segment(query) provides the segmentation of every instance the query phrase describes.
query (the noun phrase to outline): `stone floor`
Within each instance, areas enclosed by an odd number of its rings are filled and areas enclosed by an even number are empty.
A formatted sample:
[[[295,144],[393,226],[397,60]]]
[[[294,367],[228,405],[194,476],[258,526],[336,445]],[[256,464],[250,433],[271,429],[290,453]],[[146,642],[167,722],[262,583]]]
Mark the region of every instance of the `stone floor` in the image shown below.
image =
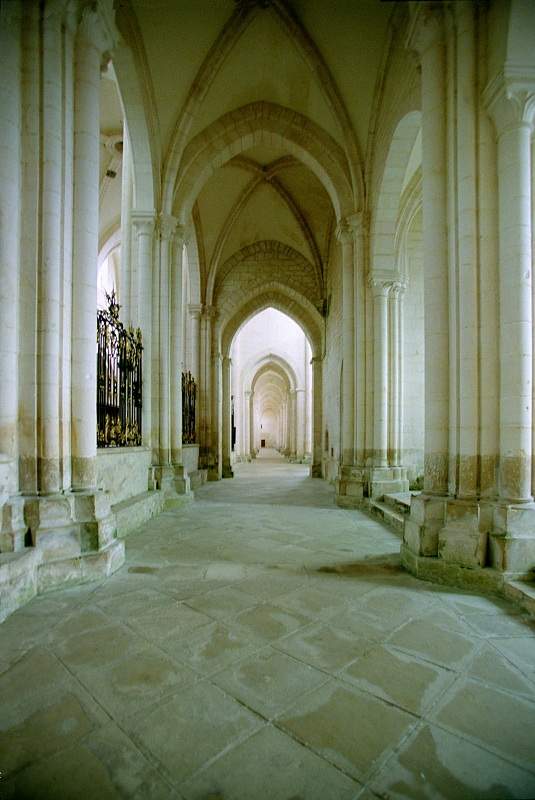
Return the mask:
[[[399,539],[365,515],[335,508],[331,486],[306,477],[307,467],[263,458],[236,467],[236,479],[203,486],[188,509],[161,515],[127,539],[127,565],[109,581],[38,597],[0,626],[0,798],[40,800],[110,798],[213,800],[343,800],[351,798],[531,798],[535,796],[535,626],[507,603],[426,584],[402,572],[398,565]]]

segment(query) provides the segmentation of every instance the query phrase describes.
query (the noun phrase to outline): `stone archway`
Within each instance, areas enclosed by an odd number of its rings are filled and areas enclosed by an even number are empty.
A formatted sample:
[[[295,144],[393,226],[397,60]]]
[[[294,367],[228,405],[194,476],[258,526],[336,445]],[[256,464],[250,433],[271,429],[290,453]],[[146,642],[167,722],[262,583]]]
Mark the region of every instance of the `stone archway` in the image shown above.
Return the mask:
[[[354,212],[355,202],[352,192],[347,160],[343,150],[328,133],[303,115],[271,102],[261,101],[247,105],[224,115],[195,137],[185,148],[173,193],[172,208],[177,210],[177,215],[182,222],[189,217],[195,201],[202,187],[215,170],[235,156],[251,147],[261,144],[272,146],[275,140],[289,153],[310,168],[323,185],[330,197],[338,220]]]
[[[230,439],[230,376],[231,372],[230,349],[234,338],[243,325],[263,310],[272,308],[285,314],[300,326],[308,342],[311,358],[308,368],[310,377],[308,385],[311,399],[309,403],[310,422],[311,476],[321,477],[322,395],[323,390],[322,363],[323,343],[320,314],[308,301],[284,287],[278,286],[253,292],[223,318],[216,321],[214,333],[214,348],[220,355],[214,360],[215,370],[213,384],[216,389],[221,388],[213,421],[216,430],[212,430],[212,441],[217,443],[217,451],[214,455],[214,462],[221,465],[219,476],[230,473],[230,450],[228,446]],[[306,412],[305,385],[295,386],[293,402],[300,404],[300,413],[304,416]],[[284,359],[273,360],[271,353],[264,356],[264,365],[271,363],[284,371]],[[295,384],[295,376],[285,369],[289,384]],[[305,455],[307,435],[305,430],[304,444],[300,449],[301,459]],[[256,369],[262,368],[263,364],[257,364]]]

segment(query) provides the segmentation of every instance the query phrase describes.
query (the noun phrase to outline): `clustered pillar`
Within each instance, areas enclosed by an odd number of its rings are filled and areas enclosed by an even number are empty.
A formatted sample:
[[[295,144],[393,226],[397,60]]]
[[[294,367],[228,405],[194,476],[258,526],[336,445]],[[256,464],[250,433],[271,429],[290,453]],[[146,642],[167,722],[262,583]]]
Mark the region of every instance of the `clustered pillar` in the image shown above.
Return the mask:
[[[116,527],[107,496],[97,488],[96,429],[96,325],[99,193],[100,101],[100,76],[117,35],[112,23],[97,6],[16,0],[1,6],[1,92],[3,123],[0,135],[0,291],[8,293],[2,306],[2,340],[0,344],[0,452],[9,459],[11,475],[1,484],[14,493],[3,506],[0,551],[24,550],[30,536],[36,576],[35,587],[41,591],[68,583],[103,577],[118,568],[124,560],[124,544],[116,538]],[[14,342],[22,356],[15,360]]]
[[[78,29],[76,45],[74,137],[74,196],[72,350],[72,483],[74,490],[92,490],[96,484],[96,380],[95,311],[97,303],[98,212],[99,204],[99,137],[100,67],[106,43],[100,20],[94,12],[86,8]]]
[[[442,575],[457,581],[459,567],[470,567],[468,574],[477,582],[480,568],[490,567],[521,578],[535,561],[535,513],[532,502],[533,333],[531,140],[535,107],[534,80],[507,67],[487,83],[485,60],[478,43],[478,16],[470,3],[456,5],[448,21],[443,7],[425,3],[414,9],[408,45],[416,50],[422,67],[422,146],[425,333],[425,454],[423,494],[412,499],[410,519],[406,520],[402,556],[405,565],[419,574]],[[492,192],[496,163],[491,157],[495,144],[483,106],[494,122],[497,151],[498,210],[480,188]],[[448,70],[454,75],[452,88],[445,89]],[[477,87],[483,89],[481,110],[477,105]],[[493,250],[492,237],[498,232],[498,253]],[[491,286],[496,286],[499,302],[495,304]]]

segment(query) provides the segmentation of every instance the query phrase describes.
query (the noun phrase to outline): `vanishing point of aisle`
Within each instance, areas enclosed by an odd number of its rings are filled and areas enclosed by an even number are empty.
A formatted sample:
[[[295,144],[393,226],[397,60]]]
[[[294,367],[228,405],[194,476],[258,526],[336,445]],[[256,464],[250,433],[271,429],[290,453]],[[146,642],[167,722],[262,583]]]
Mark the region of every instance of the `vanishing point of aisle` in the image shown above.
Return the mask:
[[[0,797],[4,800],[164,799],[207,800],[337,800],[384,798],[526,798],[535,796],[535,626],[508,603],[418,581],[399,568],[399,538],[364,514],[335,508],[330,485],[307,477],[307,466],[287,463],[269,451],[252,463],[235,466],[236,478],[203,486],[186,509],[164,513],[127,538],[127,565],[105,582],[39,596],[0,625]]]

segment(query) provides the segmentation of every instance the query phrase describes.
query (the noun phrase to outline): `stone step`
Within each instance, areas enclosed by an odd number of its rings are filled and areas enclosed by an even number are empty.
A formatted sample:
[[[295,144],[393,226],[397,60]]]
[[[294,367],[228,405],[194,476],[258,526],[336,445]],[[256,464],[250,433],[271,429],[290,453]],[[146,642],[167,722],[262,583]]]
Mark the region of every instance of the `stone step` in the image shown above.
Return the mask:
[[[37,580],[37,588],[40,593],[103,579],[109,576],[123,565],[125,558],[125,546],[122,540],[114,539],[110,544],[100,551],[84,554],[78,557],[66,558],[55,561],[44,561],[38,565]]]
[[[115,515],[116,520],[117,536],[122,538],[154,516],[162,512],[164,508],[165,500],[163,492],[157,490],[155,491],[148,491],[122,501],[112,506],[112,510]]]
[[[409,484],[408,480],[402,479],[394,479],[390,480],[372,480],[370,483],[370,490],[374,499],[377,498],[383,497],[387,494],[391,494],[404,493],[408,492]]]
[[[26,548],[16,552],[0,553],[0,622],[34,597],[37,592],[37,570],[42,557],[41,553],[33,548]]]
[[[191,489],[194,490],[198,488],[204,484],[207,480],[207,469],[199,469],[189,473],[190,483]]]
[[[372,514],[380,519],[397,533],[401,535],[403,534],[405,519],[405,514],[395,509],[390,505],[386,503],[382,500],[372,499],[370,503],[370,510]]]
[[[504,591],[506,597],[519,605],[535,617],[535,581],[523,581],[513,580],[509,581],[505,580]]]
[[[401,513],[406,514],[410,513],[411,500],[412,494],[411,492],[397,492],[393,493],[386,493],[383,497],[383,502],[390,506],[395,510]]]

